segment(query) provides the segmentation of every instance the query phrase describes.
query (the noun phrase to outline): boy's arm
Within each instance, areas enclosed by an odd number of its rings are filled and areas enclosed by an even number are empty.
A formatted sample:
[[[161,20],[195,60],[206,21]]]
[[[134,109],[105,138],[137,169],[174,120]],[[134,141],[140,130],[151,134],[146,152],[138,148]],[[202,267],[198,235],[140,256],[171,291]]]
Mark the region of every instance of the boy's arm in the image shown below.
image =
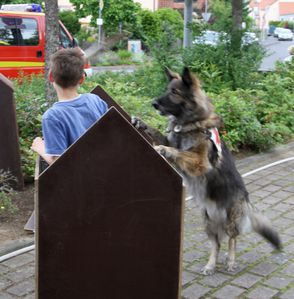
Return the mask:
[[[43,139],[39,137],[38,137],[36,138],[35,138],[32,144],[31,149],[33,150],[41,156],[49,165],[53,163],[58,157],[59,156],[53,156],[45,154],[45,144]]]

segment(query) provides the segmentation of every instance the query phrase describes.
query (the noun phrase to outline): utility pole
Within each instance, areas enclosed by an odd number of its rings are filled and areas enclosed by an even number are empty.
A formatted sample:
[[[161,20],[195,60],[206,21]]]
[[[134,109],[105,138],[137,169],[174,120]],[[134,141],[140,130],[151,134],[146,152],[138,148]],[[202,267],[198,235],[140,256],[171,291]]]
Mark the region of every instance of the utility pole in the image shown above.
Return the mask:
[[[103,21],[102,16],[102,12],[104,4],[103,0],[99,0],[99,15],[97,20],[98,30],[98,48],[101,44],[101,37]]]
[[[192,22],[193,4],[193,0],[185,0],[184,13],[184,41],[183,46],[184,48],[191,47],[192,43],[192,32],[190,28],[188,28],[188,25]]]

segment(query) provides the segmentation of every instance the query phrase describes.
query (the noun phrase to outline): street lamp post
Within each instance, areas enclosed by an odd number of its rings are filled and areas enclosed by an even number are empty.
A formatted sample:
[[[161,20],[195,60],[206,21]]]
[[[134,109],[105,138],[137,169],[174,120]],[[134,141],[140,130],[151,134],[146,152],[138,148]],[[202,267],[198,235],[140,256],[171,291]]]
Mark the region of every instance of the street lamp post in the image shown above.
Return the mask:
[[[101,34],[103,22],[102,16],[102,12],[104,4],[103,0],[99,0],[99,15],[97,20],[98,30],[98,47],[100,46],[101,42]]]
[[[184,13],[184,45],[183,43],[184,48],[190,47],[192,44],[192,32],[190,28],[188,28],[188,26],[192,21],[193,5],[193,1],[191,0],[185,0]]]

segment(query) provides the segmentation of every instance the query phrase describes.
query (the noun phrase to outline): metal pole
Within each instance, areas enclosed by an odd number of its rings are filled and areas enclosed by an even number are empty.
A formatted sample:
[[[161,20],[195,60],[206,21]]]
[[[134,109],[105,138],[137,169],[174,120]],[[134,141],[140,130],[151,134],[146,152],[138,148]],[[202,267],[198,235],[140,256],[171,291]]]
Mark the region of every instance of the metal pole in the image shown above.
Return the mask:
[[[184,15],[184,40],[183,47],[186,48],[191,46],[192,44],[192,33],[191,29],[188,28],[188,24],[192,22],[193,5],[193,1],[191,0],[185,0]]]
[[[100,46],[101,42],[101,26],[103,25],[99,25],[98,30],[99,30],[98,33],[98,48]],[[102,11],[99,6],[99,18],[100,20],[102,15]]]

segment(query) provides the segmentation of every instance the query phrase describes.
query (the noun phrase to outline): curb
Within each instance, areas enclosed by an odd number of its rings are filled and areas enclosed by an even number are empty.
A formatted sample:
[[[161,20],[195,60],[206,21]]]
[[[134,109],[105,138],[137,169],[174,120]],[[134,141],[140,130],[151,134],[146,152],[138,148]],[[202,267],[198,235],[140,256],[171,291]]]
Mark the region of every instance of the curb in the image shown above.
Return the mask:
[[[30,237],[25,237],[18,240],[9,242],[9,243],[4,245],[3,248],[0,249],[0,257],[2,256],[10,253],[28,246],[30,246],[34,244],[34,236]]]

